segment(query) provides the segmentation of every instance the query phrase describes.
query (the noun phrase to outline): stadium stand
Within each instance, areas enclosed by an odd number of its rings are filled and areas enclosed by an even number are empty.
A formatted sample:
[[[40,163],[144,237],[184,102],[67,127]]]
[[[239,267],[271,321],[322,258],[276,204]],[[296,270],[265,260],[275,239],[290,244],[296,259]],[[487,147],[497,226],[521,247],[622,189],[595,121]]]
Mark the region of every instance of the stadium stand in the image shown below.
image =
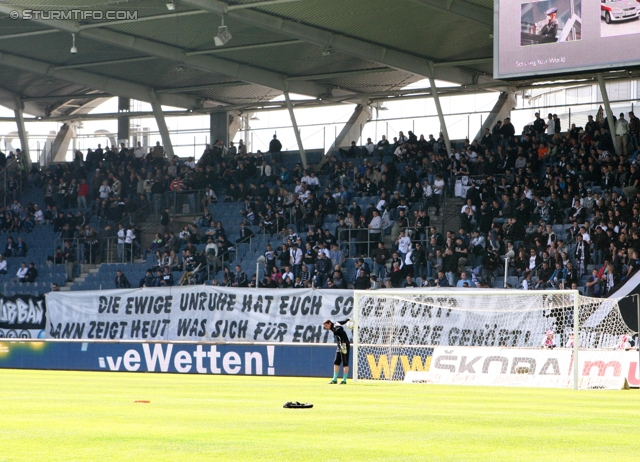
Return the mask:
[[[197,163],[192,158],[167,161],[150,154],[141,160],[129,149],[88,150],[85,160],[79,151],[74,162],[53,165],[43,171],[33,168],[23,193],[7,192],[8,206],[1,226],[6,236],[22,237],[29,247],[26,257],[7,255],[7,274],[0,276],[6,293],[45,293],[53,282],[62,285],[75,279],[70,290],[114,289],[116,270],[122,270],[134,286],[201,283],[229,286],[256,286],[256,261],[265,256],[258,283],[266,287],[368,287],[441,286],[510,287],[525,289],[575,287],[592,296],[601,296],[639,267],[640,177],[632,148],[617,157],[606,125],[595,121],[563,132],[554,124],[554,133],[541,117],[517,134],[509,119],[498,123],[479,140],[460,142],[448,158],[442,137],[408,135],[338,150],[323,158],[321,151],[308,153],[310,170],[303,170],[296,153],[261,153],[229,152],[219,143],[207,148]],[[34,262],[40,274],[34,283],[15,282],[15,273],[21,262]],[[45,211],[38,215],[35,204]]]

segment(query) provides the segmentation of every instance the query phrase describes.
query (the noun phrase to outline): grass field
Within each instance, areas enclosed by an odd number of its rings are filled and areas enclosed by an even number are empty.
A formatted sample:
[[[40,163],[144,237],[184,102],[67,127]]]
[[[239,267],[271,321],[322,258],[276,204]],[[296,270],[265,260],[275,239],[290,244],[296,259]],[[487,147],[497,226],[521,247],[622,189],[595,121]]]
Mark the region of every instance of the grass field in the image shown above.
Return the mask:
[[[138,461],[257,460],[354,460],[573,461],[635,460],[640,452],[640,391],[587,391],[437,386],[371,382],[350,382],[347,386],[327,385],[328,379],[150,374],[100,373],[0,370],[1,401],[0,422],[0,461],[134,460]],[[291,410],[281,408],[286,401],[303,401],[315,404],[312,410]],[[150,404],[134,404],[133,400],[151,400]]]

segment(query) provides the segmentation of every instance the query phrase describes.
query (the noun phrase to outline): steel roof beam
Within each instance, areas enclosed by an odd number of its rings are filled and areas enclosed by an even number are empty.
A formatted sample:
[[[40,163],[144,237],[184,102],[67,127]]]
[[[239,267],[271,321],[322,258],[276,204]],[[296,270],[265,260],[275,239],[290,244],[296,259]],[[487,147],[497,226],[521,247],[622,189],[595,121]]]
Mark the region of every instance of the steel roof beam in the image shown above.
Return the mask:
[[[186,92],[206,90],[210,89],[226,87],[235,86],[242,86],[249,85],[245,82],[239,81],[235,81],[233,82],[226,82],[200,85],[183,87],[169,88],[156,90],[157,95],[158,94],[177,93]]]
[[[474,4],[464,0],[408,0],[413,3],[422,5],[428,8],[460,17],[493,29],[493,11],[480,5]]]
[[[435,75],[431,75],[431,60],[387,48],[364,40],[333,33],[316,27],[250,9],[230,10],[228,4],[217,0],[182,0],[182,2],[221,15],[267,30],[295,38],[324,47],[330,47],[343,53],[349,55],[407,72],[426,77],[432,77],[442,80],[463,84],[472,84],[477,83],[477,73],[454,67],[439,67],[434,70]]]
[[[29,37],[33,36],[46,35],[59,32],[56,30],[47,29],[43,30],[33,31],[19,33],[0,35],[0,40],[4,40],[20,38]]]
[[[55,66],[56,70],[78,69],[87,67],[118,64],[125,64],[135,62],[154,60],[159,59],[154,56],[142,56],[144,57],[128,58],[105,61],[92,62],[70,65]]]
[[[397,69],[383,67],[383,68],[364,69],[358,70],[348,71],[329,73],[310,75],[292,76],[287,78],[287,82],[302,80],[315,80],[335,78],[346,77],[344,76],[360,75],[376,73],[381,73],[393,71],[397,71]]]
[[[89,100],[87,99],[109,98],[115,96],[115,95],[108,93],[98,93],[96,94],[81,94],[59,95],[52,95],[32,97],[22,97],[22,102],[37,101],[56,101],[65,100],[67,101],[81,99]]]
[[[303,43],[301,40],[283,40],[285,41],[263,43],[225,48],[218,48],[185,52],[185,56],[194,56],[210,54],[218,54],[224,52],[241,51],[245,50],[265,48],[284,45]],[[71,65],[58,66],[57,69],[73,69],[97,66],[117,64],[122,64],[160,59],[158,56],[142,56],[141,57],[127,58],[113,60],[89,62]],[[58,32],[56,29],[54,32]]]
[[[15,111],[19,108],[17,104],[17,98],[21,98],[22,108],[26,113],[31,114],[37,116],[45,116],[46,112],[44,108],[34,103],[29,101],[25,101],[25,99],[16,93],[10,90],[4,88],[0,88],[0,105],[7,108]]]
[[[34,19],[33,21],[65,32],[78,34],[83,37],[100,42],[177,62],[206,72],[229,76],[237,79],[283,91],[285,91],[285,76],[274,72],[210,56],[188,56],[188,51],[174,46],[101,28],[94,28],[86,30],[81,30],[81,25],[75,21]],[[304,82],[293,82],[288,89],[295,93],[318,97],[330,94],[330,88],[316,83]],[[21,7],[0,3],[0,13],[9,14],[13,11],[23,11]],[[240,13],[248,9],[236,12]]]
[[[0,53],[0,64],[30,72],[40,75],[54,78],[91,88],[115,95],[124,96],[147,102],[151,102],[150,92],[151,88],[143,85],[110,77],[77,70],[57,70],[49,63],[6,53]],[[157,97],[162,104],[177,107],[192,108],[201,106],[201,99],[188,95],[168,94]],[[64,95],[59,99],[65,99]]]

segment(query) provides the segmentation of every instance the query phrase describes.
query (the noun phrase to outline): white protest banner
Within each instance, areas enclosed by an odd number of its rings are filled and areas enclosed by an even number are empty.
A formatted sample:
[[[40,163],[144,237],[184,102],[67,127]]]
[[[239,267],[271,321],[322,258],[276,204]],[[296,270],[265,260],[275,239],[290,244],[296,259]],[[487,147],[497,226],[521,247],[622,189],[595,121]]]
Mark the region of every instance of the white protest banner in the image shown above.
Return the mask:
[[[160,340],[185,341],[330,343],[334,340],[322,326],[322,321],[327,318],[342,320],[353,315],[353,292],[347,290],[269,289],[222,288],[202,285],[177,287],[71,292],[51,292],[46,295],[47,313],[47,338],[107,340]]]

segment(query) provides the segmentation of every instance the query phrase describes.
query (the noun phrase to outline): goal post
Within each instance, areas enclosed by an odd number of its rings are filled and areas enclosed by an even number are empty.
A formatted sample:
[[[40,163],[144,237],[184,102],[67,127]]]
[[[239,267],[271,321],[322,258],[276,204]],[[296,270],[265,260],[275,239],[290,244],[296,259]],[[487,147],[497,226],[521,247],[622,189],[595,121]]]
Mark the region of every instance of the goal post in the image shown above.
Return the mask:
[[[366,379],[403,380],[406,372],[429,370],[434,350],[449,347],[490,347],[516,351],[518,349],[541,350],[546,334],[550,333],[551,342],[569,358],[566,371],[572,370],[572,388],[578,389],[580,378],[579,361],[580,350],[599,349],[612,349],[618,342],[620,335],[633,333],[623,321],[618,308],[618,299],[596,299],[582,296],[577,290],[530,291],[499,289],[426,289],[398,289],[355,291],[354,297],[353,368],[353,380]]]

